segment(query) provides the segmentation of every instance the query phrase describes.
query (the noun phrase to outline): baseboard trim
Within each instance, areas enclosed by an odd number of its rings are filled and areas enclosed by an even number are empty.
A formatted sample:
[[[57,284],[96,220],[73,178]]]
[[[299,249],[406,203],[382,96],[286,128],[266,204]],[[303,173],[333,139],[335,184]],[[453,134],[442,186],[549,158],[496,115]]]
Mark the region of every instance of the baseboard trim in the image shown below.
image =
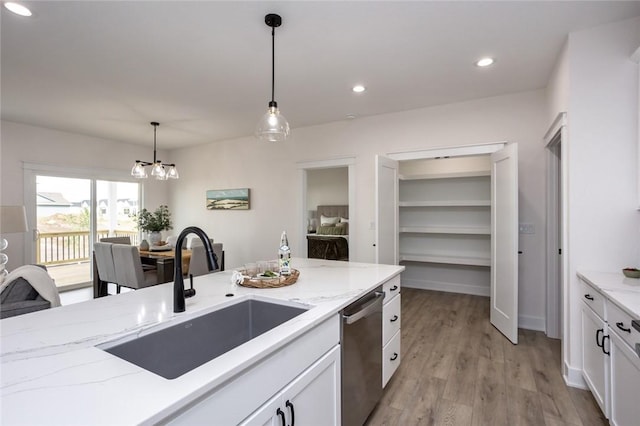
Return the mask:
[[[571,387],[588,390],[589,389],[586,382],[583,377],[581,369],[577,369],[572,367],[565,363],[564,366],[564,372],[563,377],[566,385]]]
[[[490,291],[489,287],[443,282],[423,280],[418,280],[402,278],[401,285],[403,287],[427,290],[441,291],[455,293],[468,294],[487,297],[490,295]]]
[[[537,317],[525,315],[518,315],[518,327],[529,330],[546,332],[546,325],[544,317]]]

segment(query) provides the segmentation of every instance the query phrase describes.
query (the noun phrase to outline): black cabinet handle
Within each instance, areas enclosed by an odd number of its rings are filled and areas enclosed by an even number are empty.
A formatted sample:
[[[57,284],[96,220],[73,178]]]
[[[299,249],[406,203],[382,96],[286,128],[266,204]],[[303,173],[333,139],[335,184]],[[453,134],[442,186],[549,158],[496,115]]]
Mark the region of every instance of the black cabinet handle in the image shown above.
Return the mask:
[[[611,337],[607,335],[604,335],[602,341],[602,350],[604,354],[609,355],[610,355],[610,351],[606,350],[605,347],[605,339],[609,339]]]
[[[620,330],[629,333],[631,333],[631,329],[629,328],[624,328],[624,323],[622,322],[617,322],[616,325]]]
[[[394,361],[398,358],[398,354],[394,352],[393,356],[390,359],[390,361]]]
[[[291,426],[295,426],[295,418],[294,407],[292,403],[288,400],[287,400],[285,404],[287,408],[288,407],[289,408],[291,416]]]
[[[602,333],[605,331],[602,329],[598,329],[596,332],[596,343],[598,347],[603,348],[604,340],[605,339],[602,339],[603,341],[602,345],[600,342],[600,333]]]
[[[391,290],[389,291],[394,291],[398,290],[398,286],[396,285],[395,285],[389,289]]]
[[[278,417],[279,415],[281,419],[281,424],[282,426],[286,426],[285,418],[285,414],[279,407],[276,412]]]
[[[390,320],[390,322],[394,322],[398,320],[398,316],[396,315],[394,315]]]
[[[584,297],[588,300],[592,301],[595,299],[589,294],[585,294]]]

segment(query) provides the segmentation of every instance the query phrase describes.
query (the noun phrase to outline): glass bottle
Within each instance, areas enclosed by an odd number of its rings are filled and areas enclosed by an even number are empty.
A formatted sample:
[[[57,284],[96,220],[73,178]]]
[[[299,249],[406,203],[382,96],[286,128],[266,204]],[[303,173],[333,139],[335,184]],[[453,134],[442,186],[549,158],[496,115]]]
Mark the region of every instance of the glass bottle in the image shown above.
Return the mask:
[[[286,276],[291,274],[291,265],[290,261],[291,257],[290,249],[286,233],[286,231],[283,231],[281,237],[280,245],[279,250],[279,260],[280,274]]]

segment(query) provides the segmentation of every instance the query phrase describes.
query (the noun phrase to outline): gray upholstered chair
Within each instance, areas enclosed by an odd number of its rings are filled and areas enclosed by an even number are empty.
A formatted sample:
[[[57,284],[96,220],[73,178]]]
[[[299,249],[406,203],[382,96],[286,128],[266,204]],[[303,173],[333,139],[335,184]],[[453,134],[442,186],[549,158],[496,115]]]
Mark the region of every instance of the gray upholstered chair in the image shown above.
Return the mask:
[[[222,243],[213,243],[213,250],[218,262],[218,269],[209,272],[205,247],[201,243],[192,245],[192,250],[188,272],[189,275],[198,276],[220,271],[224,269],[224,264],[223,247]]]
[[[155,270],[145,271],[142,265],[138,248],[135,246],[120,244],[113,244],[111,248],[112,250],[116,277],[118,285],[134,289],[138,289],[158,284],[158,277]]]
[[[131,238],[128,236],[123,236],[119,237],[109,237],[101,238],[100,241],[101,242],[119,244],[126,244],[131,245]]]
[[[116,284],[116,292],[120,294],[120,287],[118,284],[117,276],[115,270],[112,248],[113,244],[109,242],[96,242],[94,245],[94,251],[99,280],[106,284],[111,283]]]

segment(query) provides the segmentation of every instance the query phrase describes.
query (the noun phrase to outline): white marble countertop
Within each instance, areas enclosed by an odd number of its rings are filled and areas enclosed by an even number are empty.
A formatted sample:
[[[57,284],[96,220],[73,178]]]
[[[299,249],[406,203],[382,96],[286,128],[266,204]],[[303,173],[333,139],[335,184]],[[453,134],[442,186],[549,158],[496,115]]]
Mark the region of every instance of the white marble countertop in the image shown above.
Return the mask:
[[[300,270],[299,281],[291,286],[273,289],[252,289],[230,284],[231,270],[195,278],[196,297],[186,299],[186,313],[173,314],[173,283],[165,284],[136,291],[5,319],[0,323],[2,404],[0,422],[4,425],[20,424],[113,425],[154,423],[217,386],[338,312],[357,298],[401,272],[405,267],[399,266],[303,259],[293,259],[294,268]],[[179,321],[211,311],[247,298],[268,298],[311,306],[307,312],[173,380],[166,379],[127,362],[94,346],[173,321]]]
[[[577,275],[600,291],[602,294],[635,319],[640,319],[640,279],[628,278],[623,275],[622,272],[607,272],[585,271],[578,271]]]

